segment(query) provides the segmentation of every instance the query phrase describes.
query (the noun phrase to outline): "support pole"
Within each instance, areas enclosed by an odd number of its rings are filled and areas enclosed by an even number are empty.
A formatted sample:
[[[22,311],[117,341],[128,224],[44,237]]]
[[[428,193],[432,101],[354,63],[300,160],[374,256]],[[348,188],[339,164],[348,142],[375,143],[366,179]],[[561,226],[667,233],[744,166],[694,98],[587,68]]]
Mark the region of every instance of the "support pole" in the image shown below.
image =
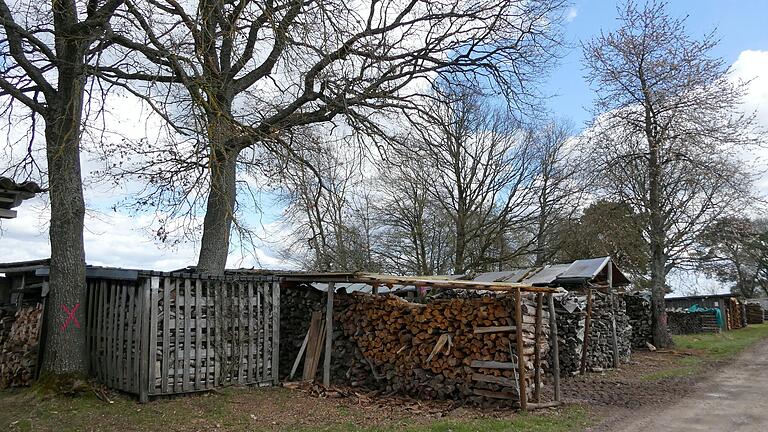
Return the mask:
[[[534,402],[539,403],[540,401],[541,385],[541,356],[539,343],[541,337],[543,313],[543,293],[537,293],[536,296],[537,304],[535,322],[534,351],[535,385],[534,396]]]
[[[554,303],[553,294],[548,294],[548,298],[550,317],[550,331],[551,345],[553,353],[553,363],[554,387],[554,399],[557,403],[561,400],[560,383],[559,347],[556,314]]]
[[[375,296],[377,296],[379,292],[379,284],[375,283],[372,286],[372,294]]]
[[[588,287],[587,302],[587,307],[585,323],[585,329],[583,345],[581,361],[580,370],[580,374],[584,374],[586,371],[586,366],[589,343],[589,336],[591,324],[592,302],[592,289]]]
[[[324,366],[323,375],[323,385],[327,387],[330,385],[330,378],[331,356],[332,346],[333,324],[333,299],[335,286],[335,282],[330,282],[328,285],[326,308],[325,343]]]
[[[614,366],[614,368],[619,368],[620,364],[619,358],[617,330],[616,321],[616,313],[615,300],[613,288],[613,280],[612,276],[613,270],[613,265],[612,260],[609,260],[608,265],[608,285],[611,307],[612,343]]]
[[[522,332],[523,328],[522,322],[521,299],[521,291],[519,287],[515,291],[515,315],[516,337],[517,364],[519,380],[519,391],[520,407],[523,411],[527,411],[527,391],[525,367],[524,346],[523,336]]]

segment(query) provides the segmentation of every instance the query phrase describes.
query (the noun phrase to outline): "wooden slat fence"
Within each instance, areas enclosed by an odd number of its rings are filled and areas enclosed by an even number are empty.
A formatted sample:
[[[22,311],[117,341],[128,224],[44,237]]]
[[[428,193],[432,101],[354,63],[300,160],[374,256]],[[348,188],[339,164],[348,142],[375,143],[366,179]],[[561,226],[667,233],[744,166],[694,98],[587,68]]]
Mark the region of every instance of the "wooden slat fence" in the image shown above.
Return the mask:
[[[141,273],[137,280],[88,280],[87,330],[91,372],[99,381],[112,388],[137,394],[143,402],[150,396],[192,392],[230,385],[273,385],[278,383],[280,288],[277,279],[266,277],[215,277],[191,274]]]

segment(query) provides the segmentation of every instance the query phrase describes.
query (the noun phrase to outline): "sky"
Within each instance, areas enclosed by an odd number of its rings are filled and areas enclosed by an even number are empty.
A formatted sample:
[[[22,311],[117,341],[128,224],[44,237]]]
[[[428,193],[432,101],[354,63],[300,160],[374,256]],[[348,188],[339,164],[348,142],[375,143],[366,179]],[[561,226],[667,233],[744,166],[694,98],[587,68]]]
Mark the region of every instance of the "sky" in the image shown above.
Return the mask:
[[[668,8],[675,17],[688,15],[687,26],[690,35],[701,36],[715,28],[721,41],[714,53],[731,65],[735,76],[752,81],[745,103],[745,110],[756,111],[763,125],[768,129],[768,34],[765,21],[768,16],[768,0],[730,2],[718,1],[673,0]],[[125,190],[119,192],[99,186],[86,189],[86,198],[89,209],[86,219],[86,258],[89,264],[167,270],[194,265],[199,246],[195,243],[184,243],[175,248],[155,242],[149,227],[152,222],[152,215],[132,215],[123,210],[110,210],[117,194],[131,193]],[[572,120],[578,129],[582,129],[590,118],[594,93],[583,77],[580,43],[599,35],[601,29],[608,32],[617,25],[615,3],[607,0],[575,1],[567,12],[564,33],[567,45],[562,51],[563,56],[543,85],[542,90],[548,97],[546,105],[553,116]],[[48,257],[50,251],[47,236],[49,214],[44,197],[25,202],[18,210],[19,218],[2,221],[0,234],[3,238],[0,262],[16,261]],[[120,133],[137,138],[151,133],[155,125],[142,123],[141,119],[146,113],[135,101],[123,100],[119,105],[122,111],[113,114]],[[228,267],[249,267],[282,268],[290,265],[276,257],[275,244],[264,243],[252,254],[243,255],[239,249],[232,247]],[[270,195],[264,195],[262,207],[268,211],[260,217],[268,230],[278,227],[279,212]],[[691,285],[704,286],[703,290],[714,290],[713,281],[689,279],[679,281],[682,290]],[[85,172],[99,168],[98,162],[86,159],[83,163]],[[758,185],[764,195],[768,195],[768,176],[763,176]]]

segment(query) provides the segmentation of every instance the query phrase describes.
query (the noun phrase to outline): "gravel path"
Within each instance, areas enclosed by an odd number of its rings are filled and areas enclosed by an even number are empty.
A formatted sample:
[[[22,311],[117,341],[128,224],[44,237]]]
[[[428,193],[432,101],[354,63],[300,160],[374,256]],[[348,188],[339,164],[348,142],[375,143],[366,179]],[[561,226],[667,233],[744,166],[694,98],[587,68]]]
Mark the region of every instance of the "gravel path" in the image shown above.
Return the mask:
[[[768,340],[764,340],[743,352],[733,361],[720,370],[713,373],[712,379],[705,382],[691,394],[666,407],[646,412],[641,416],[629,416],[624,425],[612,425],[615,432],[686,431],[726,431],[730,432],[753,431],[768,431]]]

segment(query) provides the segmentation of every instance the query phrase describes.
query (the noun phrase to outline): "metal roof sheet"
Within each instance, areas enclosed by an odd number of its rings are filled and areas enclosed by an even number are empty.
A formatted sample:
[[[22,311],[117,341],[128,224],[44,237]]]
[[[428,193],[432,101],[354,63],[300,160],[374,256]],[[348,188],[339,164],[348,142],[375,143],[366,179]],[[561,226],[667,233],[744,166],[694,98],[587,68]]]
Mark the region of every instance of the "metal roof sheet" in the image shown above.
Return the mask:
[[[521,281],[523,283],[534,285],[543,284],[552,284],[558,277],[558,276],[568,269],[571,264],[555,264],[546,266],[539,271]]]

